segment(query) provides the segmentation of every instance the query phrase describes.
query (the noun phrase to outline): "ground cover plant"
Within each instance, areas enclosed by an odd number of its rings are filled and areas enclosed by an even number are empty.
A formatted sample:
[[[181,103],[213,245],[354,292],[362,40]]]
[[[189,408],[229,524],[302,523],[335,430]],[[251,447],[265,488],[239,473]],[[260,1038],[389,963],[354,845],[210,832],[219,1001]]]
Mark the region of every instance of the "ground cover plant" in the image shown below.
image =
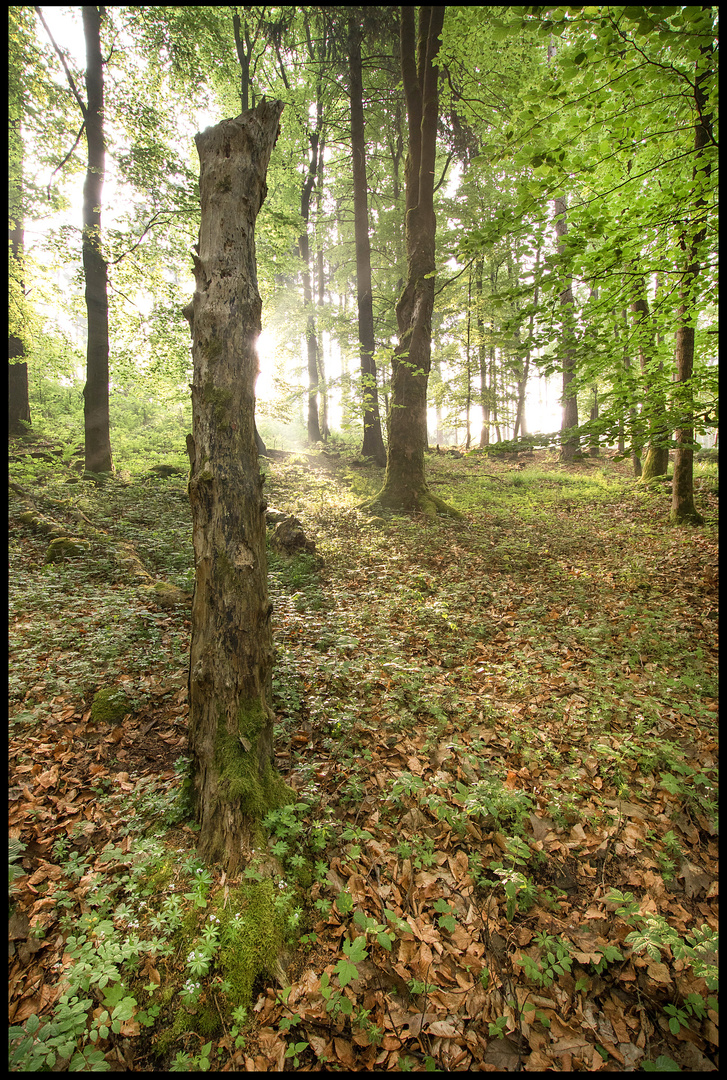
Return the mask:
[[[697,463],[697,503],[706,525],[688,530],[668,528],[668,480],[637,486],[625,464],[603,455],[564,467],[545,450],[529,455],[429,455],[427,469],[432,491],[463,513],[462,521],[360,511],[381,477],[346,450],[273,456],[264,463],[268,502],[300,519],[317,549],[291,557],[269,550],[269,582],[275,633],[276,764],[298,799],[266,818],[267,845],[235,880],[198,862],[186,791],[186,708],[192,549],[183,451],[149,460],[118,452],[116,477],[85,480],[74,468],[73,448],[37,436],[10,441],[10,1070],[516,1070],[713,1070],[717,1061],[716,903],[717,465]],[[53,538],[74,540],[57,561],[46,561]]]

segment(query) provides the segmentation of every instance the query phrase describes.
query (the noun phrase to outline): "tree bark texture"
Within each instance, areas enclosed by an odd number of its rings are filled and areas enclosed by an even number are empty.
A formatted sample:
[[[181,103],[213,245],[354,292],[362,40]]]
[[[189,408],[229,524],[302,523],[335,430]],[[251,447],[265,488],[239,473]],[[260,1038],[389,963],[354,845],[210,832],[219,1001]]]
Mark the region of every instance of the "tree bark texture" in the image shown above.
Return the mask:
[[[349,73],[351,113],[352,171],[353,184],[359,343],[363,409],[363,435],[362,454],[372,457],[376,465],[383,467],[386,463],[386,451],[383,440],[379,411],[376,364],[374,359],[375,345],[368,212],[368,202],[361,51],[361,30],[352,14],[349,18]]]
[[[676,405],[680,419],[675,433],[676,449],[673,479],[670,521],[675,524],[703,524],[703,519],[694,506],[693,485],[693,459],[694,429],[692,380],[694,360],[696,309],[696,296],[700,271],[699,247],[706,235],[706,225],[694,232],[690,243],[686,236],[682,236],[682,246],[688,261],[682,277],[676,339],[676,356],[677,378],[675,386]],[[708,110],[705,84],[711,73],[710,64],[700,67],[697,63],[695,83],[695,100],[697,119],[695,126],[693,184],[696,194],[694,206],[696,219],[707,212],[703,191],[711,173],[711,162],[704,160],[704,150],[712,142],[712,117]],[[701,53],[712,55],[712,44],[702,47]]]
[[[113,471],[110,435],[109,406],[109,362],[108,283],[107,265],[101,247],[101,206],[105,164],[103,63],[100,39],[102,8],[83,6],[82,11],[86,49],[86,75],[87,101],[85,115],[88,156],[88,165],[83,192],[82,256],[86,286],[85,295],[87,311],[87,348],[86,383],[84,389],[85,466],[87,472],[104,473]]]
[[[189,675],[189,739],[200,854],[207,862],[220,861],[231,873],[246,862],[261,817],[290,793],[272,767],[273,714],[271,708],[272,639],[265,544],[265,510],[254,428],[254,385],[258,370],[256,343],[261,330],[261,302],[257,285],[254,233],[256,218],[266,193],[266,171],[279,128],[282,103],[263,99],[256,108],[210,128],[195,137],[200,160],[201,222],[198,253],[194,258],[196,289],[190,306],[185,311],[193,332],[193,439],[189,440],[191,468],[189,485],[196,573]]]
[[[574,304],[571,279],[568,273],[560,298],[561,309],[563,314],[562,365],[562,418],[561,429],[563,433],[578,427],[578,409],[576,395],[570,391],[570,387],[575,375],[576,362],[573,318]],[[564,239],[567,234],[567,224],[566,217],[567,209],[565,197],[554,199],[557,246],[559,254],[564,254]],[[573,461],[580,447],[577,433],[565,437],[561,442],[561,458],[565,461]]]
[[[387,466],[384,485],[376,500],[383,506],[430,514],[453,511],[430,493],[425,479],[424,452],[427,441],[427,385],[431,362],[431,322],[434,300],[435,243],[436,221],[433,204],[438,100],[438,71],[432,62],[438,50],[444,15],[444,7],[420,7],[418,37],[415,31],[415,8],[401,7],[401,56],[403,83],[407,106],[409,146],[405,169],[406,200],[407,281],[396,310],[399,338],[392,362],[392,379]]]

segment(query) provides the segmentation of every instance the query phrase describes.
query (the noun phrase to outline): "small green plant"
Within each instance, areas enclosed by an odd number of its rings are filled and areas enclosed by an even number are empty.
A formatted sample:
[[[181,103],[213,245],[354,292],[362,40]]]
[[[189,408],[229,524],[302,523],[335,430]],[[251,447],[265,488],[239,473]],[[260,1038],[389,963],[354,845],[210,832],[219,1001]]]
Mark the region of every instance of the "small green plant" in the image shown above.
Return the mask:
[[[433,906],[434,911],[439,913],[438,921],[439,926],[451,933],[453,933],[457,925],[456,920],[453,914],[453,909],[443,898],[439,898]]]
[[[405,805],[404,797],[411,797],[417,795],[425,786],[424,781],[419,777],[408,772],[402,772],[392,783],[388,798],[395,806],[400,807]]]
[[[42,1021],[33,1013],[22,1025],[9,1027],[9,1067],[11,1071],[50,1071],[58,1064],[68,1063],[68,1068],[73,1071],[108,1071],[110,1067],[100,1051],[84,1044],[89,1037],[88,1018],[93,1003],[90,998],[80,998],[74,995],[63,995],[57,1002],[52,1018]]]
[[[21,857],[26,847],[22,842],[14,838],[10,838],[8,851],[9,865],[9,894],[11,897],[16,890],[15,882],[18,878],[24,876],[25,872],[22,867],[17,865],[17,862]]]
[[[293,1067],[297,1070],[300,1066],[300,1056],[310,1044],[306,1041],[299,1041],[289,1045],[285,1052],[285,1058],[293,1058]]]
[[[234,1023],[230,1030],[230,1035],[234,1042],[234,1047],[237,1049],[244,1047],[246,1042],[245,1038],[241,1031],[247,1022],[248,1016],[247,1008],[240,1006],[233,1010],[232,1016]]]
[[[526,954],[521,954],[519,961],[527,977],[540,986],[547,987],[551,985],[555,979],[565,972],[571,970],[572,962],[569,943],[543,932],[538,932],[535,936],[535,943],[540,951],[540,961],[536,962]]]
[[[340,991],[335,989],[330,982],[330,975],[325,971],[321,979],[321,993],[326,1003],[326,1011],[331,1013],[334,1017],[340,1014],[344,1016],[350,1016],[353,1010],[353,1006],[349,998]]]
[[[507,1024],[507,1018],[504,1016],[500,1016],[493,1022],[488,1022],[488,1029],[489,1035],[493,1038],[503,1038]]]

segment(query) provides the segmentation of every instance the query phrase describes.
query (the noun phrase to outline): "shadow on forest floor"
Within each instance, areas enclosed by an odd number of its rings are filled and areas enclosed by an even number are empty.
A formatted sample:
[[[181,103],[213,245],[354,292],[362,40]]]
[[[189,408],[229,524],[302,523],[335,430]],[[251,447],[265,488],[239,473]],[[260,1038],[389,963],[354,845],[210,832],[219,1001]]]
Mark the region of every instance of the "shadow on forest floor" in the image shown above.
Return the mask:
[[[266,465],[268,501],[302,520],[323,559],[270,555],[268,585],[275,606],[277,765],[300,799],[268,820],[271,849],[283,869],[276,909],[289,949],[255,984],[251,1006],[240,1005],[225,959],[224,933],[236,884],[198,864],[180,790],[185,761],[188,606],[160,607],[125,569],[118,551],[131,544],[152,576],[187,592],[191,584],[191,524],[183,477],[137,476],[98,485],[69,477],[69,468],[49,455],[12,461],[10,519],[10,865],[17,870],[10,921],[9,1013],[15,1068],[72,1067],[127,1069],[633,1069],[669,1058],[686,1070],[714,1069],[717,1039],[712,932],[717,930],[716,739],[717,624],[716,467],[697,467],[702,529],[669,529],[665,481],[644,490],[628,476],[628,465],[599,457],[566,469],[545,452],[523,459],[431,454],[427,466],[432,490],[465,513],[465,522],[417,520],[388,513],[372,522],[354,508],[380,484],[380,472],[347,455],[273,456]],[[80,558],[47,565],[45,520],[88,542]],[[97,720],[90,705],[100,687],[124,691],[121,715]]]

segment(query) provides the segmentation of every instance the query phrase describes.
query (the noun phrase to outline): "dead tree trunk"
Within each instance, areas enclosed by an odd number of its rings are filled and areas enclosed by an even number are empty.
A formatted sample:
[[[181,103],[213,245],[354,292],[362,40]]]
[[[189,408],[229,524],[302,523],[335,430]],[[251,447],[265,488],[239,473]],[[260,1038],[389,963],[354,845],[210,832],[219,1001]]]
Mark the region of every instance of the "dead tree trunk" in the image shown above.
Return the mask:
[[[268,162],[278,134],[282,103],[263,99],[256,108],[205,130],[195,138],[200,159],[201,222],[198,255],[194,257],[196,291],[186,310],[193,336],[193,439],[189,441],[191,467],[189,491],[192,514],[196,574],[189,675],[189,739],[196,813],[200,828],[198,848],[204,860],[220,862],[230,873],[244,864],[259,833],[259,822],[268,809],[289,800],[290,791],[272,768],[273,715],[271,705],[272,640],[265,545],[265,509],[254,429],[254,385],[258,370],[256,341],[261,329],[261,302],[257,285],[254,235],[255,221],[267,190],[265,181]]]

